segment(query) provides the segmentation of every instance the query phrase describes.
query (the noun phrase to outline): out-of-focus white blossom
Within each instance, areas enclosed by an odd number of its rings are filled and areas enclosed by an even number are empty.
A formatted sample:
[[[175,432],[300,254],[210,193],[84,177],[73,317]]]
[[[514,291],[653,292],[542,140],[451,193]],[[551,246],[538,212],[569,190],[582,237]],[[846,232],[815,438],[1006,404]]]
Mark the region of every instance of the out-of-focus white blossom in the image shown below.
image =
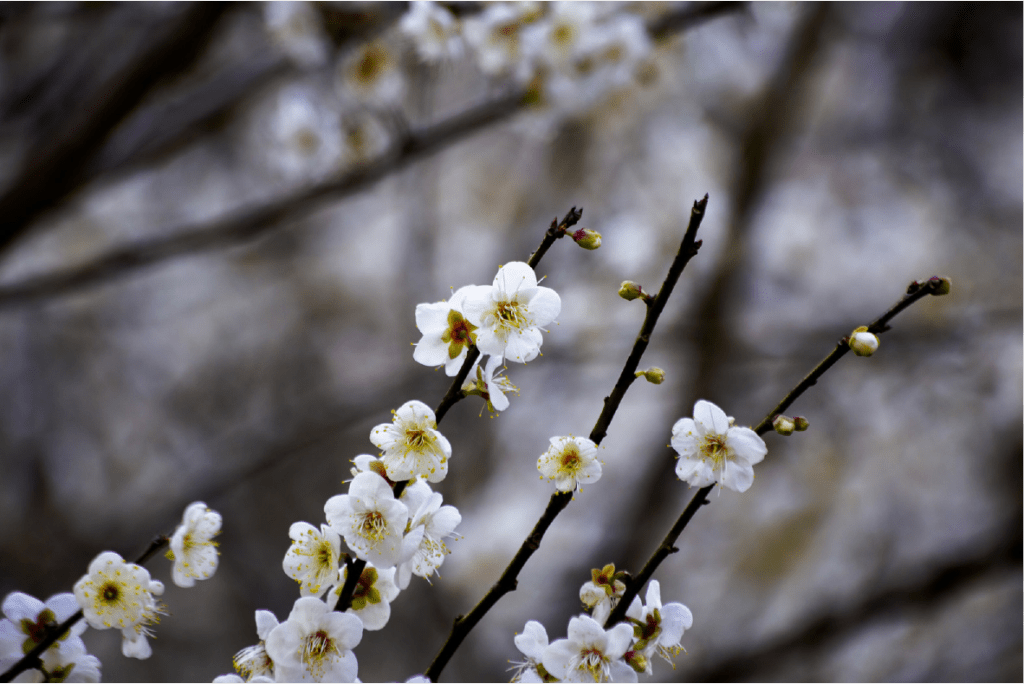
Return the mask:
[[[271,168],[288,180],[318,180],[335,172],[342,166],[344,149],[338,113],[311,87],[299,83],[282,88],[279,92],[274,111],[265,124],[269,129],[267,139],[263,144],[262,152]]]
[[[45,603],[29,595],[19,592],[12,592],[3,600],[2,611],[5,619],[0,620],[0,672],[5,672],[46,637],[48,627],[62,623],[78,611],[79,607],[74,595],[70,593],[58,594],[49,598]],[[88,654],[80,636],[87,628],[87,622],[78,621],[57,641],[41,654],[42,671],[29,669],[14,681],[27,681],[32,678],[43,677],[38,681],[99,682],[100,660]]]
[[[343,97],[367,105],[383,108],[393,107],[400,104],[404,96],[406,88],[405,77],[400,68],[400,58],[398,50],[390,41],[379,39],[357,47],[340,61],[338,71],[338,86]]]
[[[446,8],[435,2],[415,0],[410,3],[410,9],[402,18],[399,24],[399,29],[412,43],[420,59],[427,63],[435,63],[452,60],[462,55],[463,49],[460,24],[457,18]]]
[[[300,68],[314,68],[326,64],[329,54],[329,40],[323,25],[323,18],[312,3],[300,1],[275,1],[263,3],[265,25],[273,41]]]
[[[464,23],[463,34],[466,41],[471,47],[478,66],[483,73],[490,75],[497,75],[515,71],[523,58],[523,33],[526,26],[535,21],[541,16],[542,10],[539,3],[533,2],[490,3],[480,15],[466,19]]]
[[[222,521],[221,514],[209,509],[204,502],[195,502],[187,507],[183,515],[182,523],[178,526],[170,540],[168,557],[173,559],[172,581],[179,587],[192,587],[197,580],[206,580],[214,574],[218,566],[219,559],[216,542],[211,539],[220,532]]]

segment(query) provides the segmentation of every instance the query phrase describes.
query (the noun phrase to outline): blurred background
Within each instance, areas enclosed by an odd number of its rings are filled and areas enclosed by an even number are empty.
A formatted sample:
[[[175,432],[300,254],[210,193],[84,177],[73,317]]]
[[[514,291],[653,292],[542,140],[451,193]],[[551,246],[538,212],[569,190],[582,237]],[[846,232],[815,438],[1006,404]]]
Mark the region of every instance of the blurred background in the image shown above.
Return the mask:
[[[665,384],[634,383],[603,444],[604,476],[575,496],[507,596],[482,620],[443,672],[447,681],[507,681],[514,634],[533,618],[561,639],[592,567],[639,569],[695,492],[675,478],[670,426],[704,397],[743,423],[753,426],[846,334],[889,309],[913,279],[950,276],[952,294],[923,300],[896,318],[873,358],[846,357],[792,407],[812,428],[787,438],[766,434],[769,452],[750,491],[713,493],[657,573],[664,601],[686,603],[695,617],[675,666],[654,662],[655,680],[1018,680],[1022,673],[1022,7],[1016,3],[494,5],[459,2],[426,7],[395,3],[198,4],[10,3],[0,8],[0,595],[16,589],[43,598],[69,590],[101,550],[135,558],[156,534],[172,532],[187,504],[200,499],[224,515],[217,576],[186,591],[170,584],[170,564],[158,556],[147,565],[168,586],[150,660],[123,659],[118,633],[88,630],[83,638],[109,681],[207,681],[232,670],[232,654],[256,642],[255,609],[286,618],[299,592],[281,568],[292,521],[323,522],[323,503],[344,490],[353,457],[374,451],[368,433],[408,399],[436,406],[450,379],[412,361],[415,304],[447,298],[454,287],[490,283],[499,264],[528,258],[552,219],[575,205],[604,242],[594,253],[561,239],[537,268],[564,303],[536,362],[508,369],[521,394],[493,420],[474,397],[455,406],[440,426],[454,447],[448,479],[434,488],[462,512],[461,538],[431,584],[414,577],[383,632],[367,632],[356,652],[363,681],[401,681],[427,668],[456,615],[467,612],[494,582],[544,509],[553,487],[537,479],[536,461],[553,435],[588,435],[640,328],[645,308],[615,295],[625,278],[657,289],[677,248],[694,200],[710,193],[701,249],[682,276],[640,367],[663,367]]]

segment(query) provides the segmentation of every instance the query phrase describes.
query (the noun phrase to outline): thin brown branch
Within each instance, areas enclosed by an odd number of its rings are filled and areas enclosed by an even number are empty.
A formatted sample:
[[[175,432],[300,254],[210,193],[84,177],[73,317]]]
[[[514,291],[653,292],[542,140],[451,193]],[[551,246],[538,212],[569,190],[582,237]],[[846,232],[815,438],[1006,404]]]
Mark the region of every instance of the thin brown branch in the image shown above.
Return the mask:
[[[658,566],[671,554],[677,552],[676,541],[695,514],[702,506],[710,503],[707,497],[714,487],[713,483],[698,490],[643,568],[628,584],[625,592],[605,623],[610,626],[622,621],[631,603],[653,575]],[[843,337],[832,352],[827,356],[780,401],[762,420],[754,429],[760,436],[771,430],[774,417],[786,409],[842,357],[849,350],[848,338]],[[937,276],[922,283],[915,281],[908,287],[907,293],[887,311],[868,326],[869,331],[880,334],[889,330],[888,322],[899,313],[926,295],[939,295],[944,281]]]
[[[456,618],[447,639],[424,674],[434,682],[466,637],[492,607],[505,595],[516,589],[518,575],[539,546],[546,531],[573,498],[573,492],[554,492],[544,512],[499,579],[468,614]],[[604,407],[590,435],[591,440],[599,444],[606,434],[611,421],[629,386],[635,379],[634,372],[653,332],[656,322],[685,266],[700,248],[701,242],[694,239],[704,216],[708,199],[706,194],[703,199],[694,202],[686,232],[655,301],[649,307],[639,335],[612,392],[605,399]]]

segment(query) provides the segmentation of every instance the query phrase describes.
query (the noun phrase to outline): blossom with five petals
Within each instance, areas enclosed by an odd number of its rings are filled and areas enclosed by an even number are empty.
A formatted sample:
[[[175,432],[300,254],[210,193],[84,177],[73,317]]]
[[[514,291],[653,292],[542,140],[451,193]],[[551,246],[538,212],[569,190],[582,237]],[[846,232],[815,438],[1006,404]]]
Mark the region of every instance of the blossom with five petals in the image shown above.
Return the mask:
[[[716,482],[722,486],[744,493],[751,485],[754,478],[753,465],[762,461],[768,450],[763,440],[750,428],[733,426],[733,421],[716,405],[703,399],[695,403],[693,418],[682,418],[673,425],[671,447],[680,454],[675,470],[678,477],[693,486],[703,487]]]

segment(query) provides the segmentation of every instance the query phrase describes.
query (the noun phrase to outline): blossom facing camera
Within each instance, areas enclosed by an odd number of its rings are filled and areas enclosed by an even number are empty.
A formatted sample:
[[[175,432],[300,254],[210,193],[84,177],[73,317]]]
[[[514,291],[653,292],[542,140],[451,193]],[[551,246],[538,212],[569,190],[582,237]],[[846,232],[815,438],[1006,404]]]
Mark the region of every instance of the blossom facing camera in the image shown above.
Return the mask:
[[[383,478],[372,472],[360,472],[350,483],[349,494],[333,496],[324,506],[325,516],[331,528],[343,537],[346,543],[360,559],[369,561],[379,568],[392,568],[401,561],[403,535],[409,515],[406,505],[394,498],[393,491]]]
[[[553,322],[560,312],[561,304],[559,296],[550,288],[539,286],[533,268],[523,262],[510,262],[500,268],[491,286],[473,286],[467,296],[464,306],[466,317],[477,329],[477,345],[481,353],[501,357],[508,361],[525,364],[538,356],[543,339],[540,327]]]
[[[358,674],[358,664],[352,649],[358,645],[362,638],[363,626],[360,620],[353,615],[330,610],[325,603],[314,597],[302,597],[297,599],[287,620],[273,629],[266,640],[266,653],[273,660],[276,679],[280,681],[330,681],[353,682]]]
[[[580,487],[585,482],[595,482],[600,479],[602,470],[601,464],[597,457],[597,445],[587,438],[569,436],[551,437],[549,449],[539,458],[537,467],[542,476],[554,481],[557,491],[570,492]]]
[[[394,414],[393,423],[377,425],[371,432],[370,441],[384,452],[381,457],[389,479],[395,482],[412,479],[421,475],[431,482],[438,482],[444,479],[448,470],[447,462],[452,453],[450,443],[436,428],[435,413],[422,402],[415,400],[404,403]]]
[[[116,628],[122,631],[122,652],[124,656],[142,659],[148,658],[152,653],[146,638],[152,635],[148,627],[158,622],[161,611],[154,596],[162,594],[165,588],[162,583],[151,579],[148,571],[143,567],[126,562],[118,553],[108,551],[98,555],[89,565],[89,572],[74,585],[74,594],[88,624],[98,630]]]
[[[629,624],[621,623],[606,631],[597,621],[586,615],[571,618],[568,630],[568,638],[555,641],[543,650],[542,664],[551,675],[568,682],[636,682],[637,678],[635,671],[622,660],[632,641],[633,631]]]
[[[422,335],[421,340],[415,345],[414,358],[418,363],[429,366],[445,366],[446,376],[453,377],[457,375],[468,353],[469,347],[476,342],[476,327],[464,318],[463,305],[472,285],[457,290],[447,302],[427,303],[418,304],[415,311],[416,325]]]
[[[854,353],[859,356],[871,356],[877,349],[879,345],[879,341],[878,337],[868,331],[867,326],[861,326],[854,330],[849,339],[849,346]]]
[[[754,479],[753,465],[762,461],[767,452],[767,448],[763,440],[750,428],[734,426],[732,420],[716,404],[700,399],[695,405],[693,418],[682,418],[673,425],[671,446],[679,454],[676,472],[678,477],[693,486],[703,487],[717,482],[722,486],[740,492],[747,491]]]

